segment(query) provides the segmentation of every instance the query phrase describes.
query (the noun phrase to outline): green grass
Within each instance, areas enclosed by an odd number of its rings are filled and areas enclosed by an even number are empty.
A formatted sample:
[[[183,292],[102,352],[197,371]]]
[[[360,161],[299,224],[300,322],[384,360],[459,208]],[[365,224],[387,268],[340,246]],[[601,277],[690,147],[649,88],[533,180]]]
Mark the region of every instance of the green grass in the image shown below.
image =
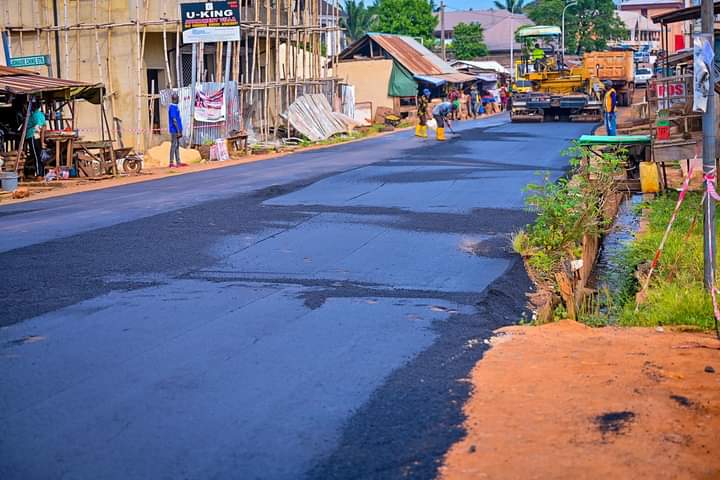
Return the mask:
[[[691,193],[686,197],[667,241],[661,258],[649,286],[645,300],[636,313],[634,292],[639,288],[636,281],[632,282],[636,288],[623,292],[617,314],[617,322],[624,326],[692,325],[707,330],[715,327],[711,299],[703,285],[703,251],[701,194]],[[653,201],[644,203],[641,207],[649,210],[649,227],[628,248],[625,259],[633,267],[648,265],[653,257],[672,214],[677,198],[677,192],[660,196]]]

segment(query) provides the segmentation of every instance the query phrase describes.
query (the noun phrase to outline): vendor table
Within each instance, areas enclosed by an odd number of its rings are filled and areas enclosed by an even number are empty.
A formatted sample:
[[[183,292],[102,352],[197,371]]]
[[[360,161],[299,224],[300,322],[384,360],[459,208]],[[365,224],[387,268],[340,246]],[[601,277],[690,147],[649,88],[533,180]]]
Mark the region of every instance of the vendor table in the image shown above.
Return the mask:
[[[73,155],[74,151],[73,147],[73,143],[79,138],[76,132],[72,131],[71,132],[61,131],[49,131],[45,133],[45,142],[49,141],[55,143],[55,167],[59,169],[61,166],[61,159],[63,147],[65,148],[65,166],[68,168],[72,168],[73,164]]]

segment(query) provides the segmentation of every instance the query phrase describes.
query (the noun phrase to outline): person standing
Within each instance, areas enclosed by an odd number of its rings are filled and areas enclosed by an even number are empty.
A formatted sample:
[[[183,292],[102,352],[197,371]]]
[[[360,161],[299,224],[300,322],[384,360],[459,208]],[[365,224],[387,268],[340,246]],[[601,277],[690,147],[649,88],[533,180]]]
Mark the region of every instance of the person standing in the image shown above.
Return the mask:
[[[179,99],[177,94],[173,93],[171,97],[171,103],[168,109],[168,119],[169,131],[171,138],[171,146],[169,156],[169,168],[183,167],[187,165],[182,163],[180,157],[180,141],[183,136],[183,128],[182,121],[178,105]],[[173,159],[175,159],[175,164],[173,164]]]
[[[459,102],[457,99],[456,101],[451,103],[450,101],[443,102],[435,106],[432,111],[433,117],[437,123],[436,138],[439,141],[446,141],[444,128],[446,123],[452,129],[452,124],[450,118],[453,112],[457,110]]]
[[[430,99],[431,94],[430,90],[426,88],[418,98],[417,101],[417,111],[418,123],[416,126],[416,130],[415,135],[423,138],[427,138],[427,128],[426,123],[428,119],[428,114],[427,110]]]
[[[505,85],[503,85],[500,89],[500,93],[501,109],[502,111],[506,111],[508,107],[508,91]]]
[[[605,120],[606,134],[609,136],[616,136],[616,116],[617,94],[610,81],[604,82],[606,90],[603,103],[605,114]]]
[[[459,101],[460,95],[460,94],[457,89],[453,88],[452,88],[448,96],[448,101],[454,104],[455,101]],[[453,111],[451,116],[453,120],[458,119],[457,115],[457,111]]]
[[[479,114],[478,109],[478,99],[479,99],[477,86],[473,85],[470,90],[470,110],[472,113],[472,117],[476,119]]]
[[[28,121],[27,129],[25,135],[25,140],[28,146],[29,152],[33,160],[35,173],[36,177],[43,177],[45,173],[44,170],[44,164],[42,158],[42,152],[45,147],[45,133],[47,121],[44,114],[41,109],[39,104],[35,100],[31,100],[33,103],[31,109],[32,112]]]

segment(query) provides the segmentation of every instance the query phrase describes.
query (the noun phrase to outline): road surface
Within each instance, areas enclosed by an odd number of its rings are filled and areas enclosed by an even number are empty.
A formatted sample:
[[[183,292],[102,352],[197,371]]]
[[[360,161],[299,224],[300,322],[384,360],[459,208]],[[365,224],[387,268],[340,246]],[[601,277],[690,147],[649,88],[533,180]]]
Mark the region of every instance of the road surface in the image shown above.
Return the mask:
[[[446,143],[417,139],[407,132],[266,161],[62,197],[0,207],[0,426],[0,477],[4,479],[179,479],[430,478],[450,444],[461,436],[461,407],[469,391],[463,379],[482,354],[492,329],[520,320],[528,281],[517,258],[508,251],[507,236],[532,218],[523,209],[523,187],[544,170],[560,176],[566,163],[559,153],[571,140],[593,127],[581,124],[510,124],[506,116],[464,123]]]

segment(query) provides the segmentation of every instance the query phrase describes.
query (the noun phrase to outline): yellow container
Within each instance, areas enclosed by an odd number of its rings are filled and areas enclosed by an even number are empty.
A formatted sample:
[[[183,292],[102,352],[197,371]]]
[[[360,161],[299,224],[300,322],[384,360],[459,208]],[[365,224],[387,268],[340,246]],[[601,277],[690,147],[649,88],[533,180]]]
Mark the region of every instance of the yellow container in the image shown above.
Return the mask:
[[[641,191],[644,193],[656,193],[660,191],[659,174],[657,166],[654,162],[640,162],[640,173]]]

